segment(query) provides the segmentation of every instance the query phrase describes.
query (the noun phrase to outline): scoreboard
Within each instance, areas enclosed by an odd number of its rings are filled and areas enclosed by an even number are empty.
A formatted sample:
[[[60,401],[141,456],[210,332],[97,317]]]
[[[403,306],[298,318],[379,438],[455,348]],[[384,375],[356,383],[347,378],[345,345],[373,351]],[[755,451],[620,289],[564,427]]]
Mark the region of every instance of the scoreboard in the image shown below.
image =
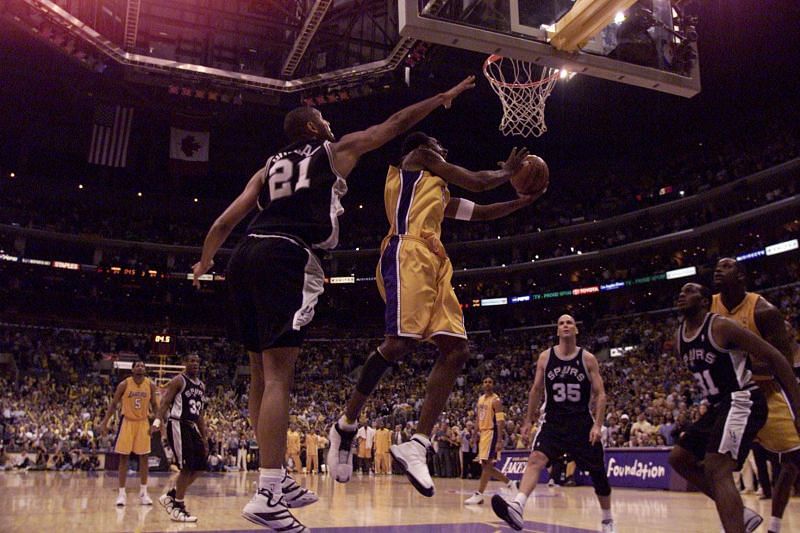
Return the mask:
[[[175,337],[171,334],[162,332],[153,334],[152,339],[152,350],[155,355],[176,355]]]

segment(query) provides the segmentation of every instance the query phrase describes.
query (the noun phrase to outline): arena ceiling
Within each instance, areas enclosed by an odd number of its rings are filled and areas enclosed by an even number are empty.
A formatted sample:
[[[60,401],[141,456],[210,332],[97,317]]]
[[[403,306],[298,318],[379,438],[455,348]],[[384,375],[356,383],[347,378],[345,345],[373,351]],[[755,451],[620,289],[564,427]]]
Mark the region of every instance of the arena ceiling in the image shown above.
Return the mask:
[[[1,3],[0,10],[3,21],[23,28],[36,38],[47,41],[100,72],[112,65],[121,66],[126,80],[158,86],[188,86],[205,94],[232,90],[266,104],[296,103],[307,97],[323,97],[332,101],[370,94],[373,87],[395,77],[398,67],[412,65],[422,57],[416,40],[403,38],[398,33],[397,0],[18,0]],[[440,9],[445,0],[431,0],[432,8]]]

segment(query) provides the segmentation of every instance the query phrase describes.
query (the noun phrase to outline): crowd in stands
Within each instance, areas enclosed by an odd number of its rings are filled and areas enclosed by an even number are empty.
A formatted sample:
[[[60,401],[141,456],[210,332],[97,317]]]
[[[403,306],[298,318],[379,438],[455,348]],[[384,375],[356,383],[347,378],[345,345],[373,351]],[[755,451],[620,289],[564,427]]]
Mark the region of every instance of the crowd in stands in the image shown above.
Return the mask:
[[[11,354],[15,370],[0,378],[0,433],[2,440],[0,468],[95,469],[97,452],[110,448],[112,439],[97,432],[116,380],[123,377],[103,370],[102,362],[125,353],[147,355],[150,338],[140,335],[3,325],[0,329],[0,354]],[[672,445],[685,426],[700,416],[705,408],[693,380],[673,353],[673,337],[678,318],[672,313],[661,312],[603,320],[582,326],[579,343],[598,355],[609,398],[602,439],[605,445],[629,447]],[[441,476],[468,475],[474,435],[475,407],[483,377],[492,376],[507,413],[506,448],[524,448],[529,445],[520,434],[537,355],[555,342],[553,327],[471,336],[471,356],[432,435],[435,449],[430,466]],[[209,431],[209,448],[214,469],[254,466],[256,448],[247,418],[247,376],[236,371],[245,361],[240,348],[223,340],[207,338],[179,338],[178,352],[195,351],[201,354],[203,379],[207,382],[208,405],[205,414]],[[292,424],[303,436],[303,457],[309,434],[323,438],[329,426],[340,414],[362,358],[379,340],[365,338],[361,339],[311,340],[305,347],[291,399]],[[393,368],[364,408],[362,424],[389,428],[395,441],[410,438],[424,397],[426,377],[436,355],[432,346],[421,345],[414,355]],[[800,286],[793,284],[767,293],[794,325],[800,315]],[[37,459],[8,464],[7,451],[24,451]],[[622,357],[608,357],[610,347],[632,346]],[[360,466],[369,469],[371,463],[365,457]]]
[[[681,143],[680,148],[655,158],[648,168],[591,170],[591,188],[601,194],[586,201],[587,169],[572,170],[580,180],[567,175],[552,178],[551,191],[537,202],[534,213],[527,209],[503,220],[483,223],[448,223],[443,236],[444,243],[493,239],[600,220],[697,194],[797,157],[800,153],[800,136],[790,126],[764,130],[761,137],[750,135],[740,141],[729,139],[715,143]],[[20,176],[0,183],[0,223],[43,229],[60,233],[81,234],[133,241],[200,246],[210,224],[226,205],[217,199],[197,202],[192,198],[140,197],[128,192],[109,190],[69,190],[57,195],[49,194],[50,187],[32,187]],[[791,185],[749,196],[745,189],[723,205],[711,206],[667,220],[640,220],[611,232],[585,233],[564,240],[554,249],[537,251],[542,258],[569,254],[571,249],[589,251],[687,228],[796,193],[796,181]],[[377,248],[387,229],[382,202],[347,205],[347,214],[342,220],[340,249]],[[513,258],[499,254],[496,263],[511,262]],[[232,239],[241,237],[242,226]],[[464,267],[477,266],[464,261]]]

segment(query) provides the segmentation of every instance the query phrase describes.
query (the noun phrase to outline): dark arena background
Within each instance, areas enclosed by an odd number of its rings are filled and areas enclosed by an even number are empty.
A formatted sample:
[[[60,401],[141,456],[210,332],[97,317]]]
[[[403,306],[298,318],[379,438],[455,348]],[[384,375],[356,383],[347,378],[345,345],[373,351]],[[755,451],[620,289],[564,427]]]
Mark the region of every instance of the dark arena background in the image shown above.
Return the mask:
[[[437,489],[432,499],[418,495],[395,461],[385,470],[376,459],[389,453],[372,434],[391,433],[392,443],[408,442],[420,417],[427,377],[438,356],[434,344],[422,342],[386,374],[364,408],[354,475],[348,484],[335,483],[325,463],[328,431],[341,415],[366,358],[383,341],[385,305],[375,285],[381,242],[390,230],[383,198],[387,166],[399,164],[402,135],[362,157],[348,178],[338,247],[320,256],[326,282],[296,365],[290,397],[287,470],[320,501],[292,513],[313,531],[510,531],[487,500],[507,487],[492,480],[482,506],[464,503],[478,488],[473,427],[483,379],[491,376],[507,417],[498,468],[513,480],[521,478],[532,444],[523,426],[539,353],[558,343],[556,323],[564,313],[576,318],[579,344],[596,356],[608,398],[602,436],[616,532],[707,532],[721,530],[715,505],[668,464],[669,449],[708,408],[702,389],[675,351],[678,293],[687,281],[712,287],[718,259],[735,258],[750,290],[776,306],[796,344],[800,327],[800,7],[795,0],[548,0],[0,0],[0,531],[239,531],[257,528],[241,516],[259,481],[259,445],[249,417],[251,370],[247,352],[238,339],[225,267],[253,214],[236,227],[195,289],[192,273],[210,226],[272,155],[288,143],[282,129],[285,113],[301,105],[320,110],[337,138],[381,122],[399,110],[475,75],[477,85],[415,126],[443,142],[449,161],[469,169],[495,169],[514,147],[525,147],[549,164],[550,187],[537,202],[496,221],[476,222],[448,219],[441,228],[471,352],[433,432],[427,462]],[[178,522],[159,502],[179,473],[166,431],[153,433],[148,461],[131,458],[126,505],[118,505],[117,413],[102,431],[115,390],[141,359],[160,399],[187,364],[187,354],[197,354],[205,390],[206,470],[186,492],[186,505],[198,522]],[[481,70],[486,56],[507,45],[505,39],[523,42],[507,49],[534,63],[526,47],[548,47],[542,63],[563,72],[545,105],[546,131],[539,137],[504,136],[498,129],[504,110]],[[589,478],[568,456],[557,459],[526,504],[525,532],[598,532],[602,517]],[[593,31],[576,51],[562,51],[507,26],[516,11],[550,22],[586,4],[612,6],[601,35],[614,38],[601,55]],[[758,447],[735,480],[745,505],[765,517],[758,531],[769,531],[779,459]],[[484,193],[449,186],[451,194],[485,204],[517,198],[510,183]],[[800,532],[800,506],[793,490],[780,529]],[[152,505],[142,505],[138,480],[146,468]]]

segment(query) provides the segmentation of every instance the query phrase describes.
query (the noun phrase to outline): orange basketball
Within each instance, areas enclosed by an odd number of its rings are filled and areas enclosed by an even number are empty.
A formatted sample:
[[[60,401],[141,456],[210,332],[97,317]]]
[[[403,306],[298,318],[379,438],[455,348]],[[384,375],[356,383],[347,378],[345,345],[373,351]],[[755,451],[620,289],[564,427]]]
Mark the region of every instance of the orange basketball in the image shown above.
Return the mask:
[[[533,195],[541,193],[545,191],[549,184],[549,170],[545,161],[541,158],[535,155],[528,155],[524,160],[521,167],[512,177],[510,181],[513,186],[519,194],[528,195]]]

